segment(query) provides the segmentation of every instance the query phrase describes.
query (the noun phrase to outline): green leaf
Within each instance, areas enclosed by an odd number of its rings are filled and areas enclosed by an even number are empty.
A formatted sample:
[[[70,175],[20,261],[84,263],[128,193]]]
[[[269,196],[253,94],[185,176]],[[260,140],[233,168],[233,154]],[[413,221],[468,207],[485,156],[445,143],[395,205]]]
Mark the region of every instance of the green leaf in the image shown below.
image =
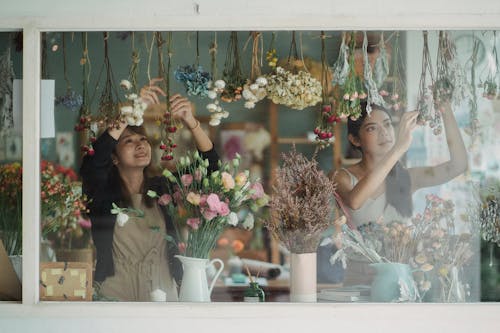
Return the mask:
[[[147,192],[147,196],[152,197],[150,198],[154,198],[158,197],[157,193],[155,191],[149,190]]]

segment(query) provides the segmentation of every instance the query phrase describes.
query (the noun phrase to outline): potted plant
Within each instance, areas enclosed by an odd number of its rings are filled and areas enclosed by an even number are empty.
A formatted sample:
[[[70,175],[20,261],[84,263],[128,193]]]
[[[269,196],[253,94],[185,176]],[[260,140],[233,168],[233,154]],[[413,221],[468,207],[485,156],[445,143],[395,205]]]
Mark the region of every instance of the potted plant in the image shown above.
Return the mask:
[[[83,218],[86,211],[85,203],[86,199],[82,192],[82,187],[74,170],[46,161],[42,161],[41,166],[41,203],[42,237],[50,241],[51,245],[55,252],[58,261],[81,261],[93,263],[93,252],[91,248],[90,220]]]
[[[18,161],[11,163],[0,165],[0,237],[5,247],[10,259],[19,278],[21,280],[22,258],[22,170],[22,166]]]

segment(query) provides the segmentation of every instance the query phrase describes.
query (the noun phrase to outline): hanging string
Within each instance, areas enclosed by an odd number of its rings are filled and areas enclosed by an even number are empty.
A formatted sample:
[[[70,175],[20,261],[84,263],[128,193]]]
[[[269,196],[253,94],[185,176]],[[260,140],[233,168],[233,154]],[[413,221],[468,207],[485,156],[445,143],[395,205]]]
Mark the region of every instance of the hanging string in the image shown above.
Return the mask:
[[[132,47],[131,65],[129,71],[129,79],[132,85],[133,92],[134,91],[138,91],[137,77],[138,73],[138,65],[140,61],[139,54],[139,53],[135,47],[135,32],[131,32],[131,49]]]
[[[261,69],[259,61],[259,42],[262,38],[262,34],[259,32],[254,31],[251,34],[253,38],[251,66],[250,80],[253,82],[258,77],[261,75]],[[261,46],[260,48],[261,52],[263,52],[263,50]],[[261,54],[261,63],[262,61],[262,53]]]
[[[367,92],[367,103],[366,110],[368,114],[371,114],[372,109],[371,105],[374,104],[379,106],[386,107],[386,104],[384,100],[380,95],[378,91],[377,85],[374,81],[372,75],[372,71],[368,56],[367,48],[368,46],[368,40],[366,31],[363,31],[363,43],[362,47],[364,63],[364,82]]]
[[[195,68],[198,68],[199,64],[200,53],[199,52],[199,33],[197,30],[196,35],[196,64]]]
[[[217,44],[217,32],[214,32],[214,38],[209,47],[209,52],[211,60],[211,67],[212,79],[214,83],[217,77],[217,64],[216,60],[217,50],[218,45]]]
[[[477,65],[479,49],[480,43],[478,39],[474,38],[473,48],[471,58],[467,61],[471,63],[471,81],[470,85],[471,89],[472,97],[469,101],[470,109],[469,119],[470,125],[468,134],[471,136],[471,146],[475,146],[474,145],[476,141],[476,136],[478,132],[478,109],[476,87],[476,72],[475,70]]]
[[[66,33],[63,32],[62,34],[63,58],[63,67],[64,79],[66,83],[68,92],[70,89],[71,91],[71,87],[70,82],[68,78],[67,71],[67,67],[66,50],[66,46],[65,39]]]
[[[146,49],[148,49],[148,59],[147,70],[148,82],[150,82],[152,78],[151,77],[150,71],[151,65],[152,55],[154,43],[156,37],[156,33],[153,33],[150,45],[147,44],[146,37],[147,37],[145,34],[145,39]]]
[[[339,52],[338,57],[333,67],[333,75],[332,84],[337,84],[343,86],[346,80],[349,75],[349,48],[346,42],[346,32],[342,32],[342,38]]]
[[[323,104],[326,104],[328,101],[328,66],[326,52],[326,48],[325,41],[326,37],[324,31],[321,31],[321,63],[322,69],[321,74],[322,94]]]
[[[304,59],[303,50],[302,36],[302,32],[300,32],[299,35],[299,39],[300,51],[301,59],[304,69],[307,73],[310,73],[307,67],[306,63]]]
[[[388,61],[387,56],[386,46],[384,38],[384,32],[381,32],[380,37],[380,41],[379,39],[378,46],[379,54],[375,62],[374,67],[375,82],[376,82],[378,88],[381,88],[389,73],[389,65]]]
[[[290,62],[292,59],[293,56],[294,63],[292,67],[293,67],[293,72],[297,71],[296,70],[295,60],[298,59],[298,53],[296,44],[295,31],[292,31],[292,37],[290,46],[289,51],[287,62],[287,66],[290,71]]]

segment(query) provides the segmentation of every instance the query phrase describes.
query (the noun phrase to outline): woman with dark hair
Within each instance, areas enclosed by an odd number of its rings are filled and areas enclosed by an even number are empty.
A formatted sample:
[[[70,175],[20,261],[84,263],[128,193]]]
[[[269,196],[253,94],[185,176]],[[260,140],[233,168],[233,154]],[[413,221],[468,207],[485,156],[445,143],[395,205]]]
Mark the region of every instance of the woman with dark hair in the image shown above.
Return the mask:
[[[177,249],[168,245],[164,234],[173,231],[173,224],[164,207],[146,195],[148,190],[156,191],[160,195],[170,192],[166,179],[162,177],[148,177],[147,170],[151,163],[151,146],[142,126],[128,126],[124,121],[119,128],[108,128],[93,145],[95,153],[84,157],[80,172],[82,177],[84,191],[90,200],[89,213],[92,223],[92,234],[97,253],[97,261],[94,279],[97,283],[99,294],[107,298],[125,301],[177,300],[177,289],[175,280],[179,281],[182,274],[179,261],[173,259]],[[203,158],[208,159],[211,169],[217,166],[218,156],[211,141],[193,116],[191,103],[185,98],[177,94],[170,98],[172,118],[181,120],[191,132],[197,147]],[[111,213],[113,203],[122,208],[133,208],[144,212],[144,217],[131,217],[124,223]],[[150,104],[159,102],[156,93],[162,91],[153,85],[149,91],[140,95]]]
[[[466,171],[467,167],[467,152],[451,108],[450,104],[443,105],[442,116],[451,160],[435,166],[406,168],[401,164],[400,160],[407,151],[412,141],[412,133],[417,125],[418,111],[405,112],[401,118],[397,132],[394,129],[391,117],[385,108],[372,104],[372,112],[368,116],[365,103],[363,114],[356,120],[348,119],[348,138],[351,144],[362,153],[361,161],[347,168],[341,169],[336,175],[337,191],[346,205],[351,216],[351,222],[355,227],[375,221],[384,216],[401,216],[408,217],[412,215],[412,194],[419,189],[445,183]]]
[[[343,168],[336,173],[337,192],[345,205],[348,213],[348,221],[351,227],[360,227],[371,222],[399,220],[403,217],[410,217],[412,213],[412,194],[419,189],[445,183],[466,171],[467,167],[467,152],[449,103],[442,108],[442,116],[451,160],[435,166],[405,168],[400,161],[409,148],[412,140],[412,133],[417,125],[418,111],[406,112],[402,115],[397,131],[394,129],[391,117],[385,108],[372,104],[372,112],[368,116],[365,103],[361,117],[355,120],[348,119],[348,138],[351,144],[362,153],[361,161],[347,168]],[[362,258],[357,259],[352,258],[344,274],[344,285],[370,284],[373,276],[373,271]]]

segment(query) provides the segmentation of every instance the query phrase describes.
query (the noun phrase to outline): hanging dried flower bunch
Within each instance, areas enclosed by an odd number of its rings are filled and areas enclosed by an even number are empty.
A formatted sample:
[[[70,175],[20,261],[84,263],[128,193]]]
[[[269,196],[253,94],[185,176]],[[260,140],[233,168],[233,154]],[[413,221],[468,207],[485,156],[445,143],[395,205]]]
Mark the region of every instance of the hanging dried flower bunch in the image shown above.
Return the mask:
[[[159,76],[163,78],[164,90],[166,94],[166,107],[164,111],[162,120],[160,121],[161,135],[161,142],[159,147],[163,152],[161,158],[164,161],[171,161],[174,157],[174,150],[177,146],[173,138],[174,135],[177,131],[178,125],[171,115],[170,94],[170,83],[171,61],[173,53],[172,44],[173,39],[172,32],[168,32],[166,44],[167,44],[167,51],[168,59],[166,69],[164,64],[162,48],[165,43],[161,32],[155,32],[155,36],[159,61]]]
[[[178,68],[174,73],[175,79],[182,83],[186,89],[188,95],[193,95],[197,96],[206,97],[208,93],[209,87],[209,83],[211,79],[210,73],[203,70],[202,66],[199,65],[199,32],[196,32],[196,60],[194,65],[179,66]]]
[[[316,142],[319,144],[320,148],[325,148],[331,144],[333,136],[335,124],[341,121],[340,117],[337,116],[332,106],[328,94],[329,79],[330,73],[326,53],[325,39],[327,38],[323,30],[320,35],[321,45],[321,58],[322,70],[321,74],[322,96],[322,104],[319,111],[318,123],[314,131],[316,135]]]
[[[436,109],[439,109],[440,105],[451,101],[454,88],[454,83],[449,68],[448,63],[454,59],[455,55],[455,50],[445,31],[439,31],[439,35],[437,59],[437,71],[436,80],[433,86],[433,96]]]
[[[97,127],[92,124],[92,117],[90,108],[88,84],[89,84],[90,68],[90,61],[88,49],[88,36],[86,32],[84,32],[81,37],[82,41],[82,55],[80,59],[80,64],[82,67],[82,103],[79,110],[79,116],[78,123],[74,126],[75,131],[80,132],[83,134],[81,145],[81,151],[85,154],[94,155],[94,150],[92,144],[96,141],[97,131]]]
[[[322,94],[321,83],[308,72],[302,70],[298,70],[297,62],[304,62],[298,60],[298,54],[296,46],[295,32],[292,32],[292,39],[289,56],[285,68],[279,66],[275,68],[274,72],[267,75],[268,84],[267,89],[268,98],[277,104],[282,104],[293,109],[301,110],[307,107],[313,106],[320,102],[322,98]],[[272,59],[271,64],[274,64],[275,55],[271,55]]]
[[[223,91],[221,95],[221,100],[225,102],[231,102],[241,100],[243,87],[246,81],[242,72],[239,52],[237,32],[233,31],[230,35],[227,50],[226,59],[223,72],[223,79],[226,83]]]
[[[342,39],[337,60],[336,61],[332,68],[333,75],[332,84],[341,86],[344,85],[349,73],[350,66],[349,65],[349,48],[346,42],[346,34],[344,31],[342,34]]]
[[[383,84],[379,93],[384,99],[386,103],[386,107],[392,109],[395,113],[406,107],[406,85],[405,76],[406,70],[404,66],[404,61],[401,52],[400,32],[396,31],[394,34],[394,40],[392,44],[392,49],[391,66],[389,74],[391,80],[388,80],[387,85]],[[380,54],[385,53],[385,42],[382,32],[379,46]],[[377,65],[378,57],[375,66],[375,74],[377,77]]]
[[[494,59],[494,63],[489,64],[488,69],[488,74],[486,80],[482,83],[478,86],[483,88],[483,92],[482,96],[490,100],[496,98],[494,97],[500,98],[500,66],[496,46],[496,31],[493,31],[493,41],[495,41],[492,48],[491,55]]]
[[[62,36],[63,62],[63,69],[65,82],[67,87],[65,95],[56,97],[55,100],[55,106],[61,105],[72,111],[79,110],[83,102],[82,96],[78,94],[72,89],[68,78],[67,71],[66,43],[66,33],[63,32]]]
[[[367,95],[364,89],[361,77],[356,72],[355,67],[356,33],[352,31],[349,44],[349,71],[343,85],[339,84],[340,90],[340,97],[337,102],[337,114],[342,118],[351,117],[352,119],[356,119],[362,114],[361,104],[361,100],[366,99]]]
[[[13,106],[12,102],[13,98],[13,81],[15,76],[12,62],[11,57],[10,47],[8,47],[4,54],[0,56],[0,123],[0,131],[2,134],[6,131],[14,127],[13,112]]]
[[[366,110],[369,116],[372,110],[371,105],[373,104],[381,106],[386,107],[385,101],[380,95],[378,91],[378,87],[373,79],[371,66],[368,57],[367,49],[368,47],[368,40],[366,30],[363,33],[363,46],[362,44],[364,67],[364,82],[367,92],[367,103]]]
[[[267,92],[266,88],[267,84],[267,79],[261,75],[262,49],[262,34],[259,32],[251,32],[251,36],[253,41],[252,46],[251,71],[249,80],[245,84],[243,87],[243,91],[242,95],[245,100],[245,108],[251,109],[255,107],[255,104],[259,101],[263,99],[267,96]],[[259,50],[260,52],[260,62],[259,59]]]
[[[276,182],[273,187],[273,195],[270,203],[271,217],[263,222],[274,236],[285,245],[287,249],[294,253],[305,253],[316,252],[323,231],[333,223],[334,212],[332,202],[335,192],[335,184],[319,169],[317,161],[313,158],[309,160],[301,154],[296,152],[295,146],[291,152],[282,154],[283,166],[276,170]]]
[[[384,32],[381,32],[379,42],[377,46],[379,51],[379,53],[375,61],[373,72],[374,71],[375,80],[376,86],[380,89],[388,76],[390,71],[388,57],[386,48],[386,44],[384,38]]]
[[[214,35],[214,39],[210,46],[209,51],[211,58],[211,62],[212,78],[213,82],[209,82],[209,90],[207,94],[208,98],[212,100],[206,107],[210,113],[210,117],[209,126],[217,126],[221,124],[221,119],[229,117],[229,112],[224,110],[221,105],[219,99],[224,90],[226,86],[225,80],[217,79],[217,72],[216,58],[217,50],[217,34],[215,31]]]
[[[471,56],[467,63],[471,63],[470,84],[471,97],[469,100],[469,106],[470,110],[469,117],[469,127],[465,129],[465,132],[471,136],[471,148],[476,144],[477,135],[479,132],[478,107],[477,99],[476,86],[476,69],[478,58],[479,47],[480,45],[478,40],[474,39],[473,47]]]
[[[428,88],[427,81],[427,72],[429,72],[431,79],[430,87],[434,87],[434,81],[431,61],[428,44],[428,32],[424,30],[423,35],[424,44],[423,47],[422,66],[422,70],[419,87],[419,91],[417,105],[417,110],[419,114],[417,118],[417,122],[422,125],[428,123],[434,134],[439,135],[442,131],[442,120],[440,112],[436,110],[432,91]]]

